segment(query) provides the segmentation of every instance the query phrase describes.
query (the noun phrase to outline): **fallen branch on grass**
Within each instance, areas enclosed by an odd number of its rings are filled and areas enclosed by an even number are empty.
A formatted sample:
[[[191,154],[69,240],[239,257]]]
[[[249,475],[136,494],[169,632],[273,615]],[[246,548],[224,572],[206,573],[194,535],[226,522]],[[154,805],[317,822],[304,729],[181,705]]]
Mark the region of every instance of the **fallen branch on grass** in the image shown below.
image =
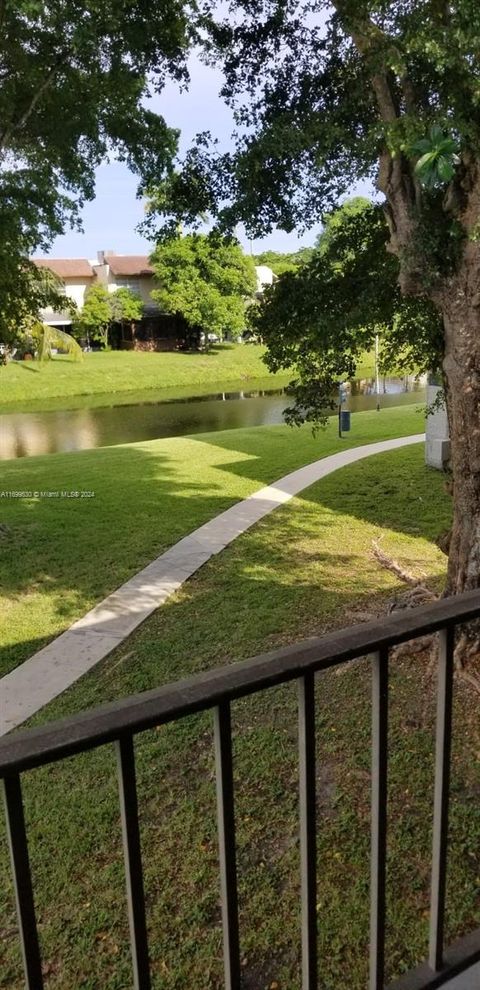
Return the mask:
[[[409,586],[409,591],[398,596],[389,606],[390,612],[400,609],[416,607],[438,599],[437,595],[423,583],[423,579],[415,576],[407,571],[395,560],[387,555],[381,548],[378,540],[372,540],[373,555],[381,566],[393,573]],[[471,669],[471,664],[480,657],[480,650],[478,640],[473,641],[464,633],[456,645],[454,657],[456,675],[480,695],[480,678]],[[426,681],[431,681],[438,654],[438,643],[436,635],[420,637],[413,641],[399,645],[393,652],[398,657],[427,652]]]

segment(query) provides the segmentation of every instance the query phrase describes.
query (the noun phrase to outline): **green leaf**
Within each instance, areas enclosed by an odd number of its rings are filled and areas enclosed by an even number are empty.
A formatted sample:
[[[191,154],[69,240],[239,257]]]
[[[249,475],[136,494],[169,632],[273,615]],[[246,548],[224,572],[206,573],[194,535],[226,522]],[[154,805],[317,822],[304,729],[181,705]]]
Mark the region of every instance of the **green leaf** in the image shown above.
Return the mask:
[[[457,150],[457,143],[450,137],[443,139],[437,150],[445,154],[454,154]]]
[[[45,324],[43,328],[42,338],[40,344],[39,353],[40,361],[45,361],[51,357],[52,348],[56,347],[64,351],[76,361],[82,361],[84,356],[81,348],[72,336],[56,327],[52,327]]]
[[[455,174],[455,170],[450,160],[443,156],[439,156],[436,165],[437,170],[439,178],[443,182],[449,182]]]
[[[437,157],[437,153],[434,151],[430,151],[425,154],[420,158],[416,164],[415,168],[415,172],[420,175],[428,171],[433,167]]]
[[[426,138],[422,138],[417,141],[412,147],[412,152],[415,154],[422,155],[431,150],[431,142]]]
[[[444,134],[441,127],[437,124],[433,124],[430,129],[430,136],[432,144],[437,144],[444,140]]]

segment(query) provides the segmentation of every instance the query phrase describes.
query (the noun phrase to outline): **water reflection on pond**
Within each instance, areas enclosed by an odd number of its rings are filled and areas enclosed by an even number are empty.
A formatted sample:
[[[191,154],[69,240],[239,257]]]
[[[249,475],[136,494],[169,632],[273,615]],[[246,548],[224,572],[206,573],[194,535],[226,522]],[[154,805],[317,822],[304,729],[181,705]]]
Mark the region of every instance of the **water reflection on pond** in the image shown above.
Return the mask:
[[[10,459],[41,454],[72,451],[159,438],[263,425],[274,425],[283,423],[283,410],[292,402],[282,389],[257,391],[253,388],[240,392],[220,392],[207,396],[164,402],[155,393],[144,402],[125,405],[26,413],[11,413],[0,416],[0,459]],[[382,407],[425,400],[424,383],[409,377],[402,379],[394,378],[382,379],[379,400]],[[376,407],[377,401],[374,380],[351,382],[347,407],[354,411]]]

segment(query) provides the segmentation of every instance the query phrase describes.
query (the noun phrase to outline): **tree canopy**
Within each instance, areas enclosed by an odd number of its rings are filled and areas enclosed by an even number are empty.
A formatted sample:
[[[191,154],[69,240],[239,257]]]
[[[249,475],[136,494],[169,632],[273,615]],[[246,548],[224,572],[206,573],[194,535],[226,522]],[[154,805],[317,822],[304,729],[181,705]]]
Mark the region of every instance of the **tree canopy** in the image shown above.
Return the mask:
[[[396,255],[401,292],[433,303],[442,320],[442,370],[451,439],[454,515],[450,547],[448,589],[455,592],[480,585],[480,336],[480,10],[477,0],[274,0],[235,0],[227,7],[212,8],[208,24],[208,58],[222,67],[224,75],[223,95],[234,109],[237,128],[232,149],[222,153],[208,135],[201,135],[174,172],[163,176],[157,201],[167,233],[179,221],[196,224],[200,214],[213,213],[221,230],[228,230],[243,221],[250,237],[263,236],[278,225],[285,230],[310,228],[364,180],[377,182],[389,228],[388,251]]]
[[[127,287],[119,287],[109,297],[111,320],[115,322],[133,322],[138,321],[142,318],[144,306],[140,297]]]
[[[272,250],[267,250],[253,257],[257,265],[265,265],[271,268],[278,277],[288,271],[295,271],[303,264],[307,263],[310,259],[313,252],[313,248],[307,247],[303,247],[294,252],[280,252]]]
[[[176,0],[70,0],[0,0],[0,262],[0,279],[2,283],[38,249],[46,250],[54,236],[62,232],[69,223],[79,225],[79,212],[85,200],[93,199],[95,169],[109,154],[126,163],[139,176],[140,186],[151,181],[160,171],[167,170],[176,149],[178,133],[167,126],[163,118],[147,106],[148,94],[160,91],[167,77],[186,79],[185,55],[196,34],[197,14],[195,4]],[[12,304],[5,318],[14,319],[16,303],[21,298],[22,287],[15,278],[8,293]],[[20,291],[15,298],[14,289],[18,282]]]
[[[102,283],[96,283],[86,292],[83,306],[76,317],[74,326],[76,334],[102,343],[106,346],[108,339],[108,332],[112,323],[132,322],[139,321],[143,314],[143,304],[141,300],[136,294],[126,287],[121,287],[112,292]]]
[[[112,321],[112,307],[109,292],[105,285],[98,283],[91,286],[86,293],[83,306],[75,320],[74,327],[77,335],[84,335],[89,339],[101,341],[105,346],[107,342],[108,329]]]
[[[252,309],[251,321],[267,345],[266,361],[272,371],[294,368],[296,375],[291,388],[297,402],[288,411],[287,420],[297,423],[306,420],[318,423],[324,421],[333,404],[332,397],[339,381],[354,377],[356,365],[363,351],[372,347],[376,333],[381,337],[381,359],[385,364],[410,371],[415,368],[423,372],[440,366],[442,348],[442,326],[438,315],[429,300],[403,297],[398,284],[398,260],[385,251],[388,228],[382,208],[363,197],[348,201],[326,218],[325,227],[310,260],[296,271],[286,272],[277,283],[266,291],[258,306]]]
[[[62,282],[49,269],[39,268],[27,258],[6,257],[0,279],[0,343],[10,346],[31,330],[33,324],[38,320],[40,309],[47,308],[62,311],[73,310],[74,306],[65,296]]]
[[[165,312],[182,315],[190,325],[206,333],[215,332],[222,338],[227,332],[237,334],[242,332],[246,324],[245,312],[247,300],[253,296],[257,286],[254,262],[250,257],[246,256],[237,242],[199,234],[190,234],[176,238],[158,246],[151,260],[159,286],[151,295]]]
[[[200,213],[211,211],[225,228],[244,221],[251,236],[262,236],[276,225],[285,230],[304,229],[321,220],[360,180],[376,180],[381,157],[380,188],[389,186],[391,161],[421,197],[420,179],[429,162],[415,169],[421,158],[432,152],[440,168],[429,169],[430,187],[437,191],[450,180],[460,183],[462,157],[457,152],[477,151],[480,135],[480,110],[478,105],[480,13],[475,0],[459,0],[451,5],[424,0],[415,4],[398,0],[301,0],[289,2],[236,0],[225,15],[225,8],[213,9],[209,22],[208,58],[222,67],[225,79],[222,94],[235,111],[238,125],[234,150],[218,154],[214,136],[202,135],[186,155],[181,170],[170,176],[169,196],[164,198],[164,209],[195,223]],[[438,212],[442,213],[441,197],[436,196]]]

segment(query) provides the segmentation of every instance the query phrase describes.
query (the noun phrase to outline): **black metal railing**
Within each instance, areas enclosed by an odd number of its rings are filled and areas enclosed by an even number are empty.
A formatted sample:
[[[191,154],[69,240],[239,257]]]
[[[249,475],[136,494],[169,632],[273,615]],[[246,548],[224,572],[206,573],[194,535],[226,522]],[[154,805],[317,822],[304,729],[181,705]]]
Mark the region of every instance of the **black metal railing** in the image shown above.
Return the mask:
[[[480,928],[445,949],[444,939],[454,647],[456,625],[480,617],[480,592],[471,592],[420,608],[398,612],[382,620],[335,632],[129,698],[37,728],[14,733],[0,741],[0,776],[3,782],[8,834],[27,989],[42,990],[43,982],[20,779],[20,773],[112,742],[116,748],[134,985],[137,990],[148,990],[151,986],[144,897],[133,738],[142,731],[212,708],[214,712],[219,848],[226,990],[237,990],[241,987],[235,836],[234,796],[230,702],[286,682],[297,681],[299,694],[299,763],[303,989],[318,990],[316,887],[315,716],[315,673],[360,657],[372,656],[372,752],[370,990],[384,988],[385,953],[388,733],[388,687],[389,651],[393,646],[430,633],[439,632],[437,724],[430,923],[430,959],[392,984],[395,990],[433,990],[480,960]]]

